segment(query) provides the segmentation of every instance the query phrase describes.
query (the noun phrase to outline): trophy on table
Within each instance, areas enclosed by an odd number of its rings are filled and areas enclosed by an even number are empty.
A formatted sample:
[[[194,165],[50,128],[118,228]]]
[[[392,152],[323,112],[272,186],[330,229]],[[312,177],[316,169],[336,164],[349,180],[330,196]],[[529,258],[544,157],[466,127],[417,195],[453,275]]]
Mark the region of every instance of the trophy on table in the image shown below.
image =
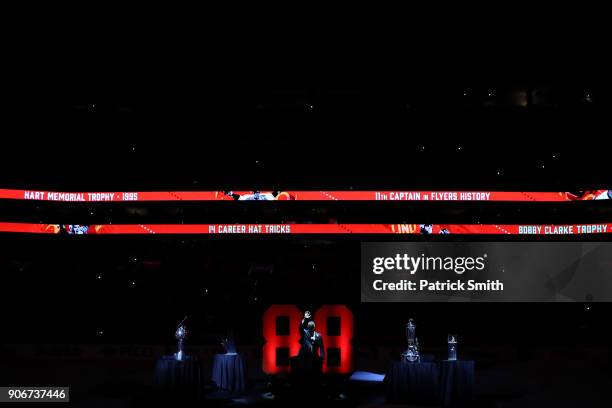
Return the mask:
[[[175,333],[175,337],[178,342],[177,352],[175,355],[176,360],[181,361],[185,358],[184,347],[184,341],[187,336],[187,331],[184,323],[187,318],[187,315],[179,324]]]
[[[453,361],[457,360],[457,336],[455,335],[449,334],[448,337],[448,359],[449,361]]]
[[[416,326],[413,319],[409,319],[409,320],[406,326],[406,337],[408,345],[407,349],[402,355],[403,361],[408,362],[415,362],[420,361],[419,349],[418,340],[415,335]]]
[[[236,346],[233,333],[233,330],[229,330],[227,337],[221,340],[221,344],[225,350],[225,354],[229,355],[233,355],[237,354],[236,350]]]

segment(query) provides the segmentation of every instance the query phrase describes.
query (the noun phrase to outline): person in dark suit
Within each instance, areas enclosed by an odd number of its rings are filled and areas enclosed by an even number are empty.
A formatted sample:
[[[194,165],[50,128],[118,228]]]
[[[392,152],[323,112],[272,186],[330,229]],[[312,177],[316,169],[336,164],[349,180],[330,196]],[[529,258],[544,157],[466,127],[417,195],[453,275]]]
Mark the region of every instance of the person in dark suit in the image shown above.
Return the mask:
[[[304,374],[315,377],[321,374],[323,362],[325,357],[325,350],[322,335],[315,330],[315,321],[309,321],[302,340],[302,346],[299,354],[302,370]]]
[[[300,335],[300,343],[302,346],[305,333],[307,332],[308,328],[308,326],[307,328],[309,322],[313,321],[311,314],[309,310],[305,311],[303,319],[300,321],[298,331]]]
[[[320,333],[315,330],[315,321],[309,321],[303,337],[303,342],[301,351],[302,355],[322,360],[325,358],[325,351],[323,343],[323,339]]]
[[[325,355],[325,352],[322,335],[315,330],[315,322],[311,320],[307,323],[303,333],[300,350],[296,360],[296,366],[292,368],[292,375],[294,376],[295,384],[301,392],[308,392],[311,397],[320,396],[322,389],[322,385],[321,380],[323,363]]]

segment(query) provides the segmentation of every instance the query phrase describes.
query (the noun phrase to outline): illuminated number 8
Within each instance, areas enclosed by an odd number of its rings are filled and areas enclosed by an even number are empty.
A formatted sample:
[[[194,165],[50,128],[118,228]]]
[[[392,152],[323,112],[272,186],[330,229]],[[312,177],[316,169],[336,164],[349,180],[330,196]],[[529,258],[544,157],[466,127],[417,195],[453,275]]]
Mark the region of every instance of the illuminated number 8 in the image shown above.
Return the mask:
[[[263,317],[263,336],[266,342],[263,349],[263,371],[268,374],[287,373],[290,371],[290,356],[294,356],[298,354],[300,347],[299,341],[300,337],[297,328],[303,316],[299,309],[293,305],[273,305],[266,310]]]

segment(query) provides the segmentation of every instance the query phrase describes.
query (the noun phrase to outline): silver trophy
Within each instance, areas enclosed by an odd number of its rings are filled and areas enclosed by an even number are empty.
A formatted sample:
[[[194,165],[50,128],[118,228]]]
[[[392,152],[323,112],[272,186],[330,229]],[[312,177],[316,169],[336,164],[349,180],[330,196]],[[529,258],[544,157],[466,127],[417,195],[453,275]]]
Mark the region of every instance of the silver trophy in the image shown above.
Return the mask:
[[[187,336],[187,331],[184,323],[187,318],[186,316],[181,322],[177,328],[175,333],[175,337],[178,341],[177,352],[175,355],[176,360],[181,361],[185,359],[184,346],[184,341]]]
[[[457,336],[455,335],[449,334],[448,337],[448,360],[453,361],[457,360]]]
[[[413,319],[409,319],[409,320],[406,326],[406,337],[408,346],[406,351],[402,355],[402,359],[406,362],[415,362],[420,361],[418,338],[415,336],[416,326]]]

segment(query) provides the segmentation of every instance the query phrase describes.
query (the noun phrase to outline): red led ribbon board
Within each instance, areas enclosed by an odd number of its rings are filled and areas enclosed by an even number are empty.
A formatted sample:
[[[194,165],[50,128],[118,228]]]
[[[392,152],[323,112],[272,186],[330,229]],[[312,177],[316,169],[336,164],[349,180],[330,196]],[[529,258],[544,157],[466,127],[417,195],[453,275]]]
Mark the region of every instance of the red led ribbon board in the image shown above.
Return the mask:
[[[258,192],[248,191],[155,191],[133,192],[61,192],[38,190],[0,189],[0,199],[31,200],[65,202],[132,202],[161,201],[290,201],[294,200],[307,201],[490,201],[513,202],[561,202],[611,199],[612,193],[608,190],[591,190],[568,192],[517,192],[483,191],[404,191],[400,190],[372,191],[262,191]]]
[[[263,348],[263,371],[268,374],[290,373],[290,358],[298,355],[300,347],[299,340],[300,340],[299,327],[303,314],[295,305],[273,305],[268,308],[263,316],[263,335],[266,343]],[[322,334],[326,357],[323,366],[323,373],[338,373],[345,374],[351,372],[353,365],[353,349],[351,343],[353,335],[353,314],[345,305],[323,305],[313,315],[317,331]]]
[[[379,224],[195,224],[117,224],[73,225],[18,223],[0,222],[0,232],[32,233],[43,234],[111,234],[192,234],[215,235],[259,235],[306,234],[337,235],[346,234],[461,234],[504,235],[563,235],[608,234],[612,231],[612,223],[574,224],[553,224],[549,225],[535,224]]]
[[[35,234],[58,234],[60,231],[60,225],[56,224],[45,224],[23,223],[10,223],[0,222],[0,232],[32,233]]]

